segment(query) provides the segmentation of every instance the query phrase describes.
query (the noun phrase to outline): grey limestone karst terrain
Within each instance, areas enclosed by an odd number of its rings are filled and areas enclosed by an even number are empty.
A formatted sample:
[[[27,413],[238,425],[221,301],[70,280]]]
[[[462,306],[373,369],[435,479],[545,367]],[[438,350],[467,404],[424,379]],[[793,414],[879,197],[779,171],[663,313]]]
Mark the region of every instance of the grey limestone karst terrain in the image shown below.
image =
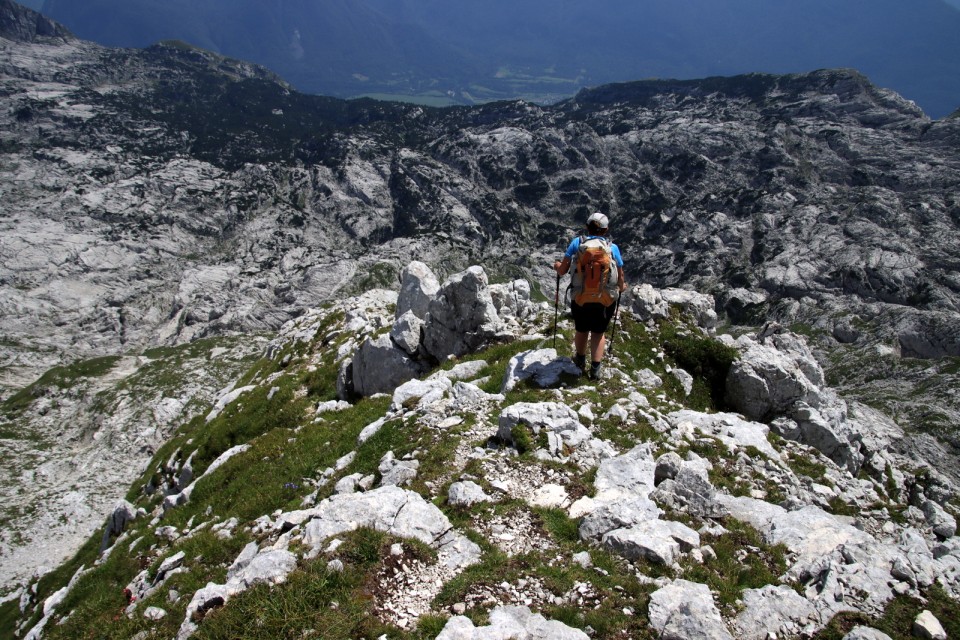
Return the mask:
[[[308,313],[284,325],[237,387],[221,395],[208,415],[185,426],[162,448],[114,511],[96,547],[85,549],[53,578],[40,579],[21,594],[19,631],[27,638],[70,638],[94,633],[99,619],[112,615],[112,637],[275,637],[279,635],[419,639],[572,638],[808,638],[860,624],[859,634],[903,633],[904,625],[927,629],[930,637],[947,637],[940,622],[955,632],[960,586],[960,548],[956,534],[956,484],[918,455],[897,452],[903,429],[866,407],[840,399],[826,384],[804,337],[772,325],[746,336],[717,335],[711,296],[675,289],[634,288],[635,300],[622,310],[621,342],[599,384],[583,382],[575,365],[549,345],[550,305],[532,301],[521,280],[492,285],[479,265],[453,275],[441,283],[423,263],[406,268],[400,294],[379,288]],[[355,368],[365,349],[410,323],[410,314],[423,320],[420,339],[376,347],[396,351],[377,368]],[[439,300],[470,311],[454,337],[437,317]],[[453,349],[460,358],[429,367],[430,354]],[[352,391],[330,379],[352,366]],[[710,399],[716,382],[726,387],[726,400]],[[385,389],[389,391],[358,399],[357,389]],[[432,289],[426,308],[411,301]],[[463,337],[482,335],[481,341],[463,348]],[[566,343],[571,334],[567,319],[559,326]],[[761,413],[772,419],[769,425],[750,418]]]
[[[682,82],[653,81],[598,87],[550,107],[518,102],[442,110],[363,100],[350,102],[298,94],[265,69],[171,42],[140,50],[109,49],[85,42],[8,0],[0,1],[0,394],[4,400],[0,445],[4,458],[21,461],[3,469],[4,589],[59,561],[83,541],[176,428],[202,414],[233,385],[277,330],[320,306],[381,286],[393,288],[411,259],[430,264],[441,282],[471,265],[482,264],[495,282],[527,278],[534,295],[553,296],[552,262],[591,210],[609,214],[632,282],[708,293],[734,335],[773,321],[806,336],[824,379],[864,417],[879,410],[906,432],[889,444],[891,454],[944,460],[956,450],[960,403],[960,117],[931,120],[915,106],[851,70],[825,70],[790,76],[753,75]],[[795,439],[823,442],[835,406],[804,387],[808,408],[737,409]],[[824,444],[832,464],[860,469],[862,452]],[[415,365],[418,375],[447,354],[430,349]],[[394,338],[397,344],[419,332],[410,317]],[[55,532],[56,545],[35,535],[38,528]],[[940,471],[956,480],[956,465],[943,464]]]

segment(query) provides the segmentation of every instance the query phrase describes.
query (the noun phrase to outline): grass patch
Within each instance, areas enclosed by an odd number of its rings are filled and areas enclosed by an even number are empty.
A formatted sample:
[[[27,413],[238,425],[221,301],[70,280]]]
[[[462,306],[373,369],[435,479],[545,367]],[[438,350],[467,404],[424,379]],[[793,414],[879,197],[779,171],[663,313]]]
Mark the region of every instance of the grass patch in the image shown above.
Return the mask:
[[[47,371],[35,382],[22,389],[5,400],[2,405],[3,412],[9,417],[14,417],[30,406],[34,400],[46,394],[51,387],[59,389],[69,389],[82,379],[101,377],[109,373],[121,358],[120,356],[106,356],[85,360],[80,360],[65,366],[55,367]]]
[[[686,403],[692,408],[698,410],[727,410],[727,406],[725,397],[727,376],[733,363],[739,356],[738,351],[694,329],[673,323],[661,323],[660,328],[664,351],[671,357],[676,364],[694,377],[693,389]]]
[[[913,622],[923,610],[929,610],[940,622],[947,634],[947,638],[960,638],[960,603],[950,597],[937,583],[922,594],[928,601],[923,602],[908,596],[898,596],[888,604],[881,617],[874,619],[859,613],[845,613],[835,616],[824,629],[814,636],[814,640],[840,640],[855,627],[859,625],[869,626],[885,633],[893,638],[910,638],[915,637],[912,631]]]
[[[380,398],[363,401],[327,422],[307,425],[295,435],[282,419],[254,442],[250,450],[229,460],[214,473],[198,482],[188,504],[170,512],[165,520],[172,524],[184,523],[190,518],[204,513],[208,507],[216,514],[250,520],[278,509],[299,509],[302,495],[309,493],[306,482],[356,448],[356,439],[362,429],[385,412],[389,398]],[[357,455],[360,460],[366,446],[376,442],[376,436],[370,439]],[[250,478],[260,479],[251,483]]]
[[[20,613],[19,608],[18,600],[12,600],[0,605],[0,637],[9,638],[16,638],[16,628]]]
[[[800,454],[794,452],[783,456],[786,463],[795,474],[807,477],[821,484],[827,484],[828,480],[826,477],[826,466],[814,460],[811,456]]]
[[[550,534],[552,538],[562,545],[580,545],[579,526],[577,521],[570,518],[564,509],[540,509],[536,511],[542,520],[544,527]]]
[[[729,517],[723,524],[728,532],[720,536],[705,536],[703,542],[710,545],[716,553],[716,558],[707,558],[703,564],[686,567],[684,573],[685,579],[706,584],[717,594],[717,603],[724,615],[734,615],[743,590],[759,588],[769,584],[777,584],[779,577],[788,569],[786,558],[788,550],[784,545],[771,546],[763,542],[759,533],[748,524]]]
[[[368,530],[361,530],[345,536],[345,543],[336,554],[346,567],[341,573],[327,569],[327,559],[322,557],[304,564],[290,575],[286,583],[279,586],[259,585],[230,600],[229,604],[208,614],[199,626],[196,638],[230,640],[238,638],[271,640],[279,638],[320,638],[331,640],[345,640],[355,638],[375,638],[389,632],[390,637],[411,638],[407,635],[398,636],[393,629],[378,622],[371,612],[371,599],[366,586],[370,575],[387,552],[391,540],[383,534]]]

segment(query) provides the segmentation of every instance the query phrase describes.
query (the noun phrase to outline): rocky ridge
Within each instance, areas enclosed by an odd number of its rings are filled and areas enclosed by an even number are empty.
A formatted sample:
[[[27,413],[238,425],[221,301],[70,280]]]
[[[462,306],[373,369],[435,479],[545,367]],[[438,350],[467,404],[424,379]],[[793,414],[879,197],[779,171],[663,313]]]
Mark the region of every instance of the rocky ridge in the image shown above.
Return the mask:
[[[373,338],[396,327],[424,290],[408,281],[399,294],[377,290],[290,321],[268,347],[267,354],[208,415],[186,426],[158,455],[103,534],[103,551],[86,551],[59,572],[65,584],[47,578],[20,597],[26,637],[73,637],[103,615],[112,615],[115,637],[192,637],[197,634],[260,637],[248,624],[252,614],[265,635],[326,632],[324,637],[470,638],[519,637],[804,637],[861,626],[850,638],[901,634],[904,620],[887,615],[893,606],[914,611],[908,623],[932,629],[953,624],[960,591],[960,550],[956,535],[956,485],[921,458],[904,458],[894,445],[904,432],[887,419],[861,412],[830,392],[804,338],[776,326],[744,337],[716,336],[710,298],[678,290],[634,290],[601,385],[586,385],[569,359],[548,347],[553,311],[520,295],[485,318],[497,331],[441,368],[402,383],[391,392],[358,400],[336,384],[337,373]],[[475,309],[494,297],[480,267],[447,278],[430,297],[473,299]],[[719,408],[737,408],[742,414],[711,410],[711,387],[719,380],[727,391]],[[428,284],[437,280],[423,264],[406,269]],[[298,601],[311,613],[291,619],[281,612]],[[571,338],[568,318],[559,326],[564,344]],[[702,368],[681,369],[693,352]],[[273,614],[263,599],[286,603]],[[744,417],[763,411],[765,423]]]

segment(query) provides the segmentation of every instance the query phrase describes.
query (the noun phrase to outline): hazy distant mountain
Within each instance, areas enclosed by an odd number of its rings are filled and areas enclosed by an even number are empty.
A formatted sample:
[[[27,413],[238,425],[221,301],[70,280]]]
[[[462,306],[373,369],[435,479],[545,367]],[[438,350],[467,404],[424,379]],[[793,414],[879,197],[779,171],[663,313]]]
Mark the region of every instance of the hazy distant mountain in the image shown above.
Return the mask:
[[[189,0],[45,0],[43,11],[83,37],[114,46],[144,46],[162,39],[182,39],[202,47],[269,66],[302,90],[341,96],[364,94],[407,95],[469,103],[507,97],[549,100],[573,94],[580,87],[641,78],[688,78],[751,72],[796,72],[825,67],[853,67],[915,101],[934,117],[942,117],[960,106],[960,10],[943,0],[811,0],[801,3],[770,3],[763,0],[640,0],[606,0],[601,7],[586,0],[488,0],[482,3],[453,0],[214,0],[199,3]]]

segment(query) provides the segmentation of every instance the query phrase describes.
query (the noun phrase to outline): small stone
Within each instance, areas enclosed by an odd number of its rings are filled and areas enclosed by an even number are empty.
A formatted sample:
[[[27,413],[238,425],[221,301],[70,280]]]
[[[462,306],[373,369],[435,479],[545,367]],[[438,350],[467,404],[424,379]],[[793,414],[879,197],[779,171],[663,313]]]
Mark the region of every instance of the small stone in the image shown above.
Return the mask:
[[[929,610],[925,610],[918,615],[913,624],[912,635],[916,637],[928,640],[947,640],[948,636],[939,621]]]
[[[167,612],[160,608],[151,606],[146,609],[143,614],[145,618],[156,621],[160,620],[166,616]]]
[[[584,568],[590,568],[592,565],[592,559],[589,552],[585,551],[573,555],[572,558],[573,562]]]

